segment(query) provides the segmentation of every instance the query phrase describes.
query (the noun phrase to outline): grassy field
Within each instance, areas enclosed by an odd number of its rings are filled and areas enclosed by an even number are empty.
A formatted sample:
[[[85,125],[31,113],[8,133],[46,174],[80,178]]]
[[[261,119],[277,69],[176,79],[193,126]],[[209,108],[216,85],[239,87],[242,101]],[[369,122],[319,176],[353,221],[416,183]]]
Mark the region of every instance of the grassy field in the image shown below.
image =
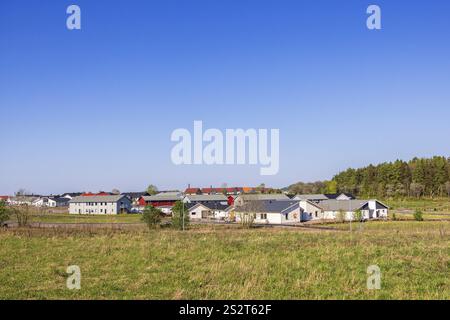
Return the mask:
[[[450,198],[443,198],[441,199],[412,199],[390,200],[386,200],[383,202],[390,206],[391,209],[397,212],[413,212],[416,210],[420,210],[426,213],[433,213],[450,214]]]
[[[165,229],[149,231],[141,229],[135,231],[42,229],[14,229],[0,231],[0,299],[8,299],[90,299],[94,298],[105,299],[294,299],[450,299],[450,222],[365,222],[363,229],[355,228],[351,231],[328,231],[299,228],[260,228],[247,230],[232,226],[196,226],[185,232]],[[66,289],[66,268],[70,265],[79,265],[82,274],[81,291]],[[382,275],[381,290],[368,290],[366,286],[368,265],[379,265]]]

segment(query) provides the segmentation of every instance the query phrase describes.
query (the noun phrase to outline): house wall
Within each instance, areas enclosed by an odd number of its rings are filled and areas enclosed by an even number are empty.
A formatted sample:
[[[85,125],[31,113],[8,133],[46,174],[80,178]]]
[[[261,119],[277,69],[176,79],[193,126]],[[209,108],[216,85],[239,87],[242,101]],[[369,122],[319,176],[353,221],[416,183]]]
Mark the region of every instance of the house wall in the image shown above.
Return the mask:
[[[278,224],[289,223],[300,222],[301,212],[301,208],[296,208],[288,213],[287,216],[283,213],[256,213],[254,223],[259,224]],[[236,222],[240,222],[242,212],[236,211],[234,214],[236,218]]]
[[[306,221],[313,220],[322,219],[323,215],[323,210],[320,208],[314,205],[310,202],[305,200],[301,200],[299,203],[301,208],[303,209],[302,217],[302,221]]]
[[[116,214],[120,213],[121,203],[123,201],[123,207],[127,210],[131,210],[131,201],[125,197],[117,202],[104,202],[82,203],[69,203],[69,213],[72,214]]]

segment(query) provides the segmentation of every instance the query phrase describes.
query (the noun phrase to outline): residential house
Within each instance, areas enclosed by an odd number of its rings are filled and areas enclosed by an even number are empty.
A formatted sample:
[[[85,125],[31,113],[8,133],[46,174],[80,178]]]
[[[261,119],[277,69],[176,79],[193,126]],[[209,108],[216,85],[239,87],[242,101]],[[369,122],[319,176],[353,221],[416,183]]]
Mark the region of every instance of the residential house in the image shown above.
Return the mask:
[[[138,203],[141,208],[148,206],[152,206],[158,208],[166,214],[171,214],[171,210],[175,202],[183,200],[183,195],[177,191],[173,192],[162,192],[155,195],[149,196],[143,196],[139,198]]]
[[[323,219],[328,219],[333,220],[337,218],[343,218],[346,220],[354,220],[356,217],[356,212],[359,211],[361,212],[361,217],[363,220],[380,219],[387,219],[389,207],[381,202],[377,200],[324,200],[326,201],[321,201],[318,205],[322,208],[323,212]]]
[[[139,201],[141,197],[145,196],[149,196],[149,194],[148,193],[144,191],[145,192],[125,192],[120,194],[127,196],[131,201],[134,206],[138,206],[139,205]]]
[[[297,195],[292,199],[297,200],[306,200],[311,201],[316,203],[320,203],[321,201],[332,200],[352,200],[356,198],[352,195],[348,193],[337,193],[335,194],[303,194]]]
[[[0,202],[2,201],[6,203],[7,204],[11,203],[10,202],[10,196],[0,196]]]
[[[10,198],[9,200],[9,204],[12,205],[33,205],[33,202],[39,199],[40,197],[41,196],[30,195],[27,195],[23,196],[15,196]]]
[[[259,201],[270,200],[274,201],[285,200],[292,200],[285,194],[276,194],[278,193],[270,194],[258,194],[254,193],[256,194],[242,194],[237,196],[234,200],[234,205],[235,207],[244,205],[246,202],[251,201]]]
[[[223,194],[203,194],[199,195],[187,195],[183,198],[183,202],[188,203],[208,203],[220,201],[225,202],[229,202],[230,200],[234,198],[231,196],[227,196]]]
[[[109,214],[128,213],[131,209],[131,200],[127,197],[123,195],[111,195],[107,196],[79,196],[74,198],[69,201],[69,214]]]
[[[329,200],[329,199],[326,195],[322,194],[300,194],[302,195],[297,195],[292,199],[295,200],[306,200],[312,202],[318,203],[321,201]]]
[[[255,200],[246,202],[242,205],[235,207],[233,215],[238,223],[249,215],[254,216],[254,223],[259,224],[291,224],[300,222],[301,220],[303,210],[300,206],[299,201],[289,200]]]
[[[84,193],[78,192],[80,193],[65,193],[61,195],[61,197],[68,198],[69,200],[74,198],[75,197],[82,195]]]
[[[218,201],[219,202],[199,203],[201,202],[195,203],[191,203],[187,204],[187,210],[189,214],[190,219],[194,220],[209,219],[226,220],[229,216],[229,212],[234,208],[226,203],[222,202]]]
[[[59,197],[41,197],[36,199],[32,204],[37,207],[53,207],[51,208],[60,207],[64,207],[69,205],[69,201],[71,200],[65,197],[61,197],[57,196]]]
[[[336,193],[332,194],[325,194],[326,197],[330,200],[352,200],[356,199],[352,194],[348,193]]]
[[[320,205],[315,202],[308,200],[299,200],[299,204],[303,211],[301,220],[303,221],[307,221],[315,219],[319,219],[323,217],[323,209]]]

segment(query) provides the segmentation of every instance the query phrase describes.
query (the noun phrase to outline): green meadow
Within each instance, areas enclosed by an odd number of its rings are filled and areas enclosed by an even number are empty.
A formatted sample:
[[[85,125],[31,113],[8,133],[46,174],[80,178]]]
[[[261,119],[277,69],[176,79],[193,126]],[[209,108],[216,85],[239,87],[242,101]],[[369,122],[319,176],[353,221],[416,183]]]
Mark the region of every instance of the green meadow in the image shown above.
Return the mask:
[[[106,228],[56,229],[30,228],[0,230],[0,299],[450,299],[450,221],[389,221],[384,222],[353,223],[351,232],[348,224],[330,226],[330,230],[306,228],[261,228],[243,229],[235,225],[193,225],[185,232],[169,229],[147,230],[144,226],[133,230],[115,230]],[[66,267],[78,265],[81,271],[81,290],[69,290],[66,286]],[[367,290],[367,267],[377,265],[381,271],[381,289]]]

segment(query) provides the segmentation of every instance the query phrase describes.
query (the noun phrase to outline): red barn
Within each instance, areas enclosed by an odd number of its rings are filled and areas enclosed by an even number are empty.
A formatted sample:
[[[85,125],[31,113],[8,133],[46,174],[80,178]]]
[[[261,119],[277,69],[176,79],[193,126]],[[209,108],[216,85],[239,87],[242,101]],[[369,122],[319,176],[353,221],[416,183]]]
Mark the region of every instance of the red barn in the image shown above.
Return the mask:
[[[146,206],[150,205],[154,207],[172,206],[174,205],[176,201],[178,201],[182,200],[182,194],[178,192],[163,192],[165,193],[160,193],[156,195],[150,196],[143,196],[139,198],[138,202],[140,206]]]

